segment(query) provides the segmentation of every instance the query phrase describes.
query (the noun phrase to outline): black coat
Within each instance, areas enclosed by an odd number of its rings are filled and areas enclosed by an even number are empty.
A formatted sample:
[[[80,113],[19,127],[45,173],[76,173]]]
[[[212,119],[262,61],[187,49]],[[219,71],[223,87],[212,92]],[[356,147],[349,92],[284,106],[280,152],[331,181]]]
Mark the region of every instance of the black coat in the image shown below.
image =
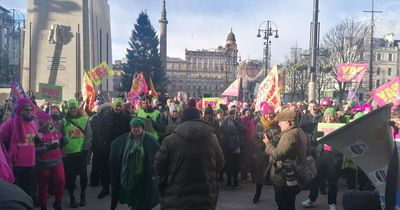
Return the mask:
[[[143,144],[145,157],[144,163],[145,167],[145,188],[146,210],[149,210],[156,206],[159,202],[159,179],[155,172],[153,165],[155,156],[159,149],[159,145],[157,141],[152,137],[146,134],[143,140]],[[121,172],[123,153],[125,146],[129,133],[126,133],[117,138],[111,145],[111,149],[109,159],[110,168],[111,184],[111,209],[114,210],[118,203],[120,195],[121,187]]]
[[[128,133],[130,130],[130,121],[131,119],[129,115],[123,112],[119,113],[116,113],[112,111],[104,115],[101,120],[99,128],[99,144],[103,143],[102,144],[106,150],[107,151],[108,151],[112,142],[117,138],[123,134]]]

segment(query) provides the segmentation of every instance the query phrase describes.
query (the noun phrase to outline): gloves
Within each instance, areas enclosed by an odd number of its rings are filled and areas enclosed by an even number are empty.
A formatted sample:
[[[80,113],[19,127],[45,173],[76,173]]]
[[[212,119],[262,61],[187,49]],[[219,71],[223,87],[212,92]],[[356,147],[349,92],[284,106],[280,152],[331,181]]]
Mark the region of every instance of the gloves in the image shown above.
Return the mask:
[[[45,145],[47,150],[53,150],[59,148],[59,143],[57,142],[49,144],[47,144]]]

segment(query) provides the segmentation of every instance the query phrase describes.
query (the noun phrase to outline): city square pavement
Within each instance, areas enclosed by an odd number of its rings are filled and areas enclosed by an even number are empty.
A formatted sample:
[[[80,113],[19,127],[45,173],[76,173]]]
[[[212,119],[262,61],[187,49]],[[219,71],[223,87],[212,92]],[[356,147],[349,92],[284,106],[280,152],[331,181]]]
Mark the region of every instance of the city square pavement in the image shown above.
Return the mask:
[[[255,190],[255,185],[251,183],[240,184],[239,188],[235,189],[228,188],[227,189],[222,181],[219,185],[220,189],[220,194],[219,196],[217,210],[273,210],[277,209],[274,202],[273,188],[270,186],[264,186],[260,200],[257,204],[253,204],[252,200]],[[97,194],[101,191],[101,187],[94,187],[88,186],[87,193],[87,206],[77,208],[77,210],[110,210],[110,195],[102,199],[97,199]],[[326,195],[320,195],[316,202],[316,207],[310,208],[312,210],[328,210],[327,197]],[[344,185],[343,180],[339,180],[339,190],[337,200],[337,210],[342,210],[342,198],[343,192],[347,189]],[[305,209],[301,206],[301,202],[305,200],[308,195],[308,191],[303,191],[297,196],[296,203],[296,209]],[[63,209],[71,209],[69,206],[69,199],[67,191],[65,194],[63,205]],[[130,210],[127,205],[118,205],[118,210]],[[75,196],[79,198],[79,184],[77,184],[77,190],[75,190]],[[48,208],[52,209],[50,204],[54,201],[51,196]],[[161,210],[158,206],[152,210]]]

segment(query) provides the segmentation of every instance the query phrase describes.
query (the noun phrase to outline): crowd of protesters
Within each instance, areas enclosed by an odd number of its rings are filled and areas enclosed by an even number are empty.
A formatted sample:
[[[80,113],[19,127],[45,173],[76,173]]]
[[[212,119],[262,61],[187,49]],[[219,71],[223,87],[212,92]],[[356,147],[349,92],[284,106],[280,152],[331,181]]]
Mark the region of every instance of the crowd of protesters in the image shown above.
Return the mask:
[[[328,194],[329,210],[336,210],[337,184],[339,177],[345,178],[348,188],[353,189],[374,190],[366,176],[355,163],[328,145],[317,144],[318,133],[317,128],[318,123],[347,123],[368,113],[373,109],[370,104],[356,105],[352,102],[334,105],[330,99],[325,98],[319,103],[315,101],[305,102],[289,103],[281,107],[273,107],[266,103],[259,104],[259,110],[255,111],[255,104],[234,102],[216,107],[202,107],[193,97],[186,102],[168,99],[165,104],[146,96],[136,102],[129,103],[123,98],[116,98],[109,102],[96,101],[94,110],[89,110],[86,102],[82,104],[73,98],[62,103],[61,107],[48,103],[38,107],[34,99],[24,98],[18,100],[16,106],[12,106],[11,99],[1,109],[0,124],[0,179],[18,186],[42,209],[47,209],[48,195],[55,195],[54,209],[62,209],[64,190],[67,188],[71,209],[86,205],[86,189],[88,184],[103,187],[97,197],[101,199],[111,194],[111,209],[115,209],[118,204],[126,204],[134,209],[145,210],[150,209],[160,203],[162,209],[216,209],[218,197],[218,181],[223,182],[227,188],[237,189],[241,183],[251,182],[255,183],[255,193],[252,200],[255,204],[259,201],[263,185],[274,185],[275,200],[279,209],[294,209],[296,195],[301,189],[290,185],[284,167],[288,160],[303,161],[309,152],[316,160],[317,174],[311,186],[308,199],[302,202],[303,207],[313,207],[319,193]],[[79,201],[73,192],[79,188]],[[76,176],[80,178],[80,187],[76,186]],[[87,168],[90,163],[92,168],[89,177]]]

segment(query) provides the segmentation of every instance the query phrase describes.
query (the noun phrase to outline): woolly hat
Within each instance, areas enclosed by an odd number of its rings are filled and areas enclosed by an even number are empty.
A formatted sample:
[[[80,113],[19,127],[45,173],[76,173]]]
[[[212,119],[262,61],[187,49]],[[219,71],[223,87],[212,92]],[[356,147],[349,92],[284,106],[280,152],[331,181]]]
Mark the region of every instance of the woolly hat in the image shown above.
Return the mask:
[[[37,120],[38,118],[39,125],[43,125],[44,121],[47,120],[52,120],[52,117],[48,114],[45,112],[41,112],[37,113]]]
[[[124,103],[123,102],[121,99],[122,98],[115,98],[113,102],[112,103],[112,107],[121,106],[122,107]]]
[[[336,119],[336,112],[334,108],[330,107],[326,109],[324,113],[323,117],[326,117],[328,115],[331,117],[335,117]]]
[[[372,105],[368,103],[367,103],[362,106],[362,110],[363,112],[367,109],[371,110],[372,112],[373,108]]]
[[[17,106],[15,110],[18,115],[23,108],[24,110],[25,104],[26,104],[30,105],[33,109],[33,104],[31,100],[27,98],[22,98],[17,101]]]
[[[135,126],[139,126],[143,128],[144,130],[145,126],[145,125],[142,119],[138,118],[134,118],[130,121],[130,125],[131,127]]]
[[[267,115],[268,114],[270,110],[274,110],[274,108],[266,103],[265,103],[260,107],[261,109],[261,113],[265,115]]]
[[[332,101],[328,98],[323,98],[321,102],[321,105],[331,106],[332,105]]]
[[[185,108],[183,111],[182,116],[181,122],[182,120],[182,122],[189,121],[193,120],[200,119],[200,113],[198,109],[196,108]]]
[[[353,120],[357,119],[365,115],[363,112],[359,112],[355,114],[353,118]]]
[[[68,107],[68,108],[75,107],[79,108],[78,101],[75,99],[70,99],[70,101],[69,99],[67,103]]]

